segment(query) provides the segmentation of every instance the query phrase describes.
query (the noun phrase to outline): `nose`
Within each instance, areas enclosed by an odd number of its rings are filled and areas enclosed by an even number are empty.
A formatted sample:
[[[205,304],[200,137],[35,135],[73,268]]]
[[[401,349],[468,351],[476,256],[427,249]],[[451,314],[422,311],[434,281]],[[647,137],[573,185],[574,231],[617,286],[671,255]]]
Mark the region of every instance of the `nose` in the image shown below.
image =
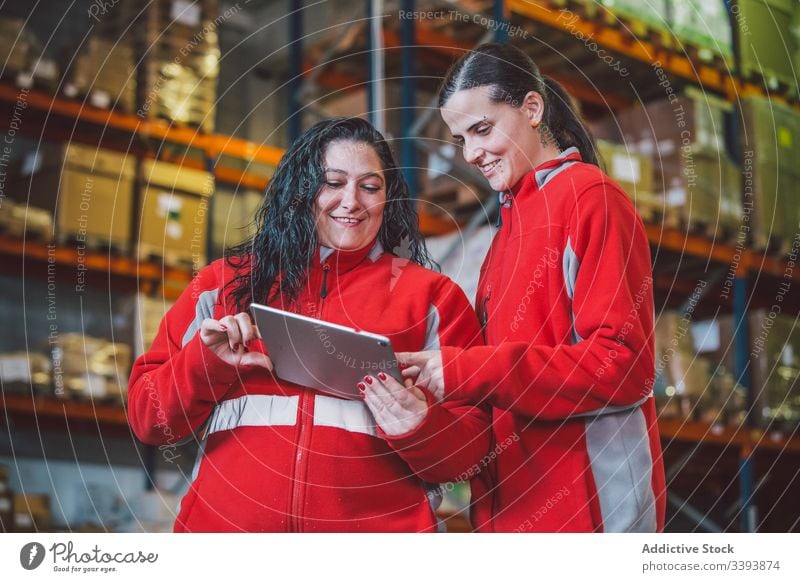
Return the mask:
[[[484,152],[482,148],[469,141],[465,141],[463,148],[463,155],[466,162],[470,164],[474,164],[481,159],[484,154]]]
[[[342,196],[340,202],[340,207],[349,212],[353,212],[361,208],[361,202],[359,198],[359,193],[357,183],[354,181],[350,181],[342,190]]]

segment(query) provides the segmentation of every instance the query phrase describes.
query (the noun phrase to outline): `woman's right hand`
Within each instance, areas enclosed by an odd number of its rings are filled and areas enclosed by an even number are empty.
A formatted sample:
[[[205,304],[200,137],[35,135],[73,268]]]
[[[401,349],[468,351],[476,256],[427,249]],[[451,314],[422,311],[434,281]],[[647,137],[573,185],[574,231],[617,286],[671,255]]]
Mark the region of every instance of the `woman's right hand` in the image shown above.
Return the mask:
[[[270,358],[262,352],[248,350],[248,344],[255,339],[261,339],[260,333],[248,313],[242,312],[234,316],[226,316],[219,320],[209,318],[204,320],[201,325],[200,332],[201,341],[222,360],[233,366],[260,366],[272,371],[273,365]]]

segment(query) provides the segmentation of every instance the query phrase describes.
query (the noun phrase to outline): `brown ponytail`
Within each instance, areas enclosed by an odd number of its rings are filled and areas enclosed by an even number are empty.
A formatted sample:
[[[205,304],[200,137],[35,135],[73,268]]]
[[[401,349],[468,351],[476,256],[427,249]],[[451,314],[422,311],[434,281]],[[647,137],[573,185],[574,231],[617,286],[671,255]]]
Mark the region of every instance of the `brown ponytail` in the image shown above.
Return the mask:
[[[579,151],[584,162],[598,165],[594,140],[573,105],[572,99],[560,84],[551,78],[543,75],[542,77],[548,94],[544,96],[545,104],[545,110],[544,123],[560,148],[564,149],[575,146]]]

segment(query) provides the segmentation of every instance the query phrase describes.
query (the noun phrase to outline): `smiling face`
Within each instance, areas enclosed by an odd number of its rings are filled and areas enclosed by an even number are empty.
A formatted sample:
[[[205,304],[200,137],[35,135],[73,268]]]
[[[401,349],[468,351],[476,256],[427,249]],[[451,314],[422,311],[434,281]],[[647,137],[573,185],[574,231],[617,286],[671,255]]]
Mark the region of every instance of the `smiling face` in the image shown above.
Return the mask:
[[[490,101],[491,86],[482,86],[458,91],[451,96],[441,109],[441,115],[456,140],[462,147],[465,160],[479,169],[494,190],[500,192],[509,190],[515,185],[531,170],[550,156],[543,157],[544,152],[538,133],[532,126],[541,123],[544,103],[538,93],[532,92],[527,94],[521,107],[502,102],[497,103]]]
[[[376,238],[382,224],[386,198],[386,183],[383,168],[380,159],[372,147],[365,143],[339,140],[328,144],[324,157],[325,169],[325,180],[315,201],[314,214],[319,242],[325,246],[339,250],[349,251],[358,250],[370,244]]]

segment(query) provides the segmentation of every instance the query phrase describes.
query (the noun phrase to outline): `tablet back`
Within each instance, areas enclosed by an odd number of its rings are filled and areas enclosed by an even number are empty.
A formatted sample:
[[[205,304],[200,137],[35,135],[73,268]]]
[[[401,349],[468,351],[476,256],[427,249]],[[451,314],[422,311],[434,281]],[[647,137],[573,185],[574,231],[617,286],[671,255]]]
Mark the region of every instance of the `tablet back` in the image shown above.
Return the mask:
[[[375,376],[381,371],[402,382],[393,349],[388,338],[261,305],[253,302],[251,309],[262,339],[275,368],[276,375],[281,379],[343,398],[359,399],[357,385],[367,375]]]

